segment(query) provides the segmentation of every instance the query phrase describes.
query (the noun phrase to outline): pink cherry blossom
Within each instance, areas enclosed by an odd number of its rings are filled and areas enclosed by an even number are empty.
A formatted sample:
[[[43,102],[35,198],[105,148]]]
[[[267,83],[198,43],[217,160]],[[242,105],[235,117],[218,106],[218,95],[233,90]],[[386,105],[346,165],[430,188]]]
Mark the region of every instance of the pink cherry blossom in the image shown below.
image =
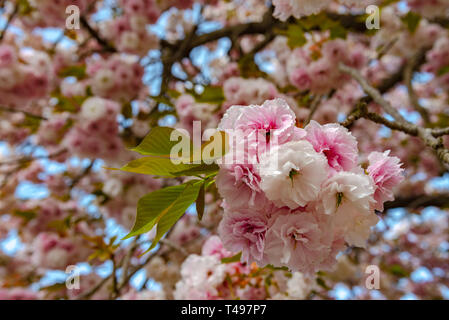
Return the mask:
[[[327,124],[323,126],[312,120],[306,127],[307,135],[306,139],[311,143],[316,151],[324,154],[326,157],[330,168],[336,171],[342,171],[340,170],[350,171],[357,165],[358,155],[357,141],[353,135],[345,128],[337,124]]]
[[[225,215],[219,226],[218,231],[224,246],[232,252],[242,252],[241,260],[248,263],[253,262],[263,265],[266,232],[268,228],[268,219],[263,213],[255,212],[254,210],[242,209],[233,211],[225,209]]]
[[[316,152],[308,141],[292,141],[274,148],[265,154],[261,156],[260,167],[260,174],[262,181],[260,185],[269,200],[273,201],[278,207],[287,206],[292,209],[300,207],[305,207],[308,203],[317,199],[323,182],[327,178],[329,169],[324,155]]]
[[[376,201],[376,210],[383,211],[383,205],[385,201],[390,201],[394,199],[393,189],[402,182],[404,178],[401,173],[405,170],[401,166],[399,158],[390,156],[389,157],[390,151],[389,150],[382,153],[380,152],[373,152],[368,156],[369,164],[367,171],[374,182],[376,187],[374,198]]]
[[[292,270],[298,271],[309,274],[319,271],[323,267],[322,264],[327,259],[331,251],[331,247],[333,238],[331,232],[326,232],[328,219],[319,220],[317,216],[308,212],[302,212],[300,213],[291,213],[278,216],[275,221],[266,234],[266,253],[268,261],[272,262],[276,265],[281,266],[285,266]]]

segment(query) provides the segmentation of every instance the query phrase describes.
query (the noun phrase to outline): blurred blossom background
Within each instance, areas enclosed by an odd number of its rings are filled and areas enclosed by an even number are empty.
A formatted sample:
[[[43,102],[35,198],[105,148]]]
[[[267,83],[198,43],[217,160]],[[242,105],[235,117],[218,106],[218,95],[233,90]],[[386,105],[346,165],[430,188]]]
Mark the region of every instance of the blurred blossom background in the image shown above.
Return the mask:
[[[0,299],[350,299],[449,299],[449,175],[444,157],[449,124],[448,90],[449,86],[449,0],[358,1],[265,0],[108,0],[98,1],[0,0]],[[183,129],[192,134],[194,121],[201,121],[201,129],[215,128],[232,105],[259,105],[276,98],[285,100],[295,118],[295,126],[302,129],[313,120],[322,125],[338,123],[347,127],[357,142],[358,164],[366,171],[369,153],[388,151],[401,162],[403,179],[376,214],[379,220],[371,229],[364,248],[349,245],[337,253],[334,268],[311,275],[284,267],[242,261],[217,231],[223,216],[223,194],[214,183],[203,194],[204,216],[198,220],[198,201],[193,202],[153,249],[144,255],[155,239],[156,229],[122,241],[134,226],[139,199],[152,192],[187,182],[189,178],[178,176],[165,177],[113,170],[142,156],[133,150],[153,128],[164,127]],[[357,71],[410,125],[431,130],[437,144],[429,143],[419,135],[395,129],[396,119],[368,96],[358,80],[337,67],[342,63]],[[379,267],[379,289],[366,288],[367,266]],[[383,118],[383,124],[362,115],[349,124],[348,120],[361,105]],[[380,29],[367,29],[366,19],[380,19]],[[375,5],[380,10],[372,16],[365,11],[368,5]],[[250,184],[244,172],[236,180]]]

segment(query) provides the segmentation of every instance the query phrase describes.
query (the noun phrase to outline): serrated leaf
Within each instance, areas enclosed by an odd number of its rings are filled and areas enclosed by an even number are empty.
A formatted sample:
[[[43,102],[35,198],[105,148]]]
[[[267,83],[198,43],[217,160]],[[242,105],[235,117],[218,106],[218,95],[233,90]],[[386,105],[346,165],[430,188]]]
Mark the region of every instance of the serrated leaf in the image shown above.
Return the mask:
[[[190,137],[183,136],[179,130],[177,132],[180,136],[179,140],[174,141],[170,141],[171,135],[176,129],[168,127],[156,127],[151,129],[151,130],[144,139],[137,147],[132,150],[144,155],[165,156],[169,156],[174,146],[178,144],[182,139],[188,139],[190,142]],[[191,150],[193,150],[192,143],[191,144]]]
[[[179,140],[174,141],[170,141],[170,138],[175,129],[166,127],[156,127],[151,130],[149,134],[145,137],[141,144],[132,150],[144,155],[149,155],[154,157],[146,157],[132,161],[122,168],[121,170],[138,173],[157,175],[172,176],[208,174],[218,171],[218,167],[214,165],[214,161],[223,157],[229,151],[229,137],[224,131],[217,131],[206,143],[202,144],[196,153],[192,140],[177,130]],[[183,155],[177,154],[177,159],[173,154],[173,148],[184,140],[188,144],[189,154],[182,158]],[[177,160],[174,162],[182,162],[177,165],[170,160]]]
[[[197,165],[185,164],[182,163],[178,164],[173,163],[171,159],[166,157],[158,157],[154,156],[152,157],[145,157],[134,160],[123,166],[120,170],[128,172],[144,174],[160,176],[167,177],[175,177],[177,172],[185,171],[193,168]]]
[[[196,165],[191,168],[188,168],[188,169],[175,172],[171,172],[172,175],[177,177],[184,176],[197,176],[203,174],[204,174],[208,176],[218,173],[219,169],[218,165],[214,163],[209,165],[204,163],[202,164]]]
[[[222,263],[226,264],[231,263],[240,262],[242,254],[241,252],[231,257],[223,258],[221,260]]]
[[[199,191],[198,197],[196,201],[196,208],[199,221],[201,221],[203,217],[204,213],[205,205],[205,183],[203,183],[200,188]]]
[[[157,232],[149,251],[153,248],[164,234],[178,221],[192,203],[197,199],[200,187],[204,182],[196,180],[181,185],[168,187],[163,189],[157,190],[141,198],[138,203],[136,220],[131,232],[123,239],[125,239],[151,231],[157,224]]]

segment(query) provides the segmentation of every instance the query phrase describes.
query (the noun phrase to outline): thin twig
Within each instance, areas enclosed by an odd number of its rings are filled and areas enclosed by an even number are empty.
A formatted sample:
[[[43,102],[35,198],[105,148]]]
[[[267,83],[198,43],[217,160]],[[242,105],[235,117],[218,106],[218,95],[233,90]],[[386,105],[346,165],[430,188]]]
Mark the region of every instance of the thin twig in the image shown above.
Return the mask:
[[[426,109],[420,105],[419,99],[413,87],[413,82],[412,84],[414,69],[417,63],[417,55],[414,55],[407,64],[404,70],[404,81],[407,87],[409,95],[410,101],[415,110],[420,114],[425,124],[428,124],[430,121],[428,113]]]
[[[188,256],[189,254],[185,249],[168,239],[166,238],[162,239],[161,238],[160,242],[167,245],[168,246],[176,250],[185,256]]]
[[[39,156],[33,157],[29,156],[25,156],[21,158],[11,159],[6,160],[2,162],[0,162],[0,166],[5,165],[10,165],[15,164],[19,165],[41,159],[49,159],[57,157],[67,152],[68,152],[68,150],[64,148],[52,154],[48,155]]]
[[[321,95],[316,95],[312,101],[310,108],[309,114],[304,124],[305,125],[306,125],[312,120],[313,116],[317,110],[320,104],[322,97]]]
[[[89,174],[95,162],[95,160],[92,160],[89,165],[77,176],[73,179],[69,187],[70,189],[75,187],[79,182],[83,178]]]
[[[362,76],[358,70],[347,66],[341,63],[339,65],[339,69],[344,72],[352,76],[360,85],[363,89],[373,100],[375,102],[383,107],[385,111],[393,117],[397,121],[403,123],[408,122],[400,114],[389,102],[384,99],[379,91],[368,83],[366,79]]]
[[[17,5],[15,5],[13,10],[8,18],[8,19],[1,33],[0,34],[0,42],[2,41],[8,29],[11,24],[12,21],[18,12],[19,6]]]
[[[393,129],[396,130],[411,134],[415,134],[422,139],[425,144],[435,150],[436,154],[443,163],[449,164],[449,150],[445,148],[442,139],[434,137],[431,129],[419,127],[405,120],[399,113],[388,101],[383,98],[381,92],[367,83],[366,79],[359,73],[359,71],[350,67],[340,64],[339,66],[340,70],[349,74],[357,80],[367,94],[389,114],[398,122],[395,123],[387,120],[379,115],[371,113],[369,119],[374,118]],[[363,117],[367,117],[365,114]]]
[[[29,112],[8,107],[4,106],[0,106],[0,111],[2,111],[10,113],[21,113],[29,117],[40,120],[48,120],[47,118],[40,115],[37,115]]]
[[[96,30],[95,31],[84,16],[80,16],[80,22],[82,26],[86,29],[93,38],[95,38],[98,43],[106,49],[106,51],[112,52],[116,52],[116,50],[109,42],[102,38]]]

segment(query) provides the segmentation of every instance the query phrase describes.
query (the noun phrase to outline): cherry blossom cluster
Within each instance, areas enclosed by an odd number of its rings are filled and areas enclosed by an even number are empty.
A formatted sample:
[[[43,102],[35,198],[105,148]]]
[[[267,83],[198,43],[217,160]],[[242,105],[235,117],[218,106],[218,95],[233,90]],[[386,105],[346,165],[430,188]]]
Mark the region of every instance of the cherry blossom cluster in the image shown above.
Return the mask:
[[[267,299],[305,299],[316,286],[312,280],[299,272],[290,273],[283,270],[277,270],[273,268],[261,269],[255,264],[248,265],[240,262],[223,262],[222,259],[231,258],[233,254],[225,249],[218,236],[210,236],[203,245],[201,255],[193,254],[187,257],[181,267],[181,278],[176,284],[174,295],[175,299],[197,299],[201,300],[234,299],[254,300]]]
[[[117,116],[119,112],[119,106],[116,102],[98,97],[90,97],[84,101],[81,107],[81,111],[78,115],[80,119],[76,123],[65,136],[63,144],[73,153],[83,157],[90,157],[94,158],[100,156],[105,159],[117,160],[117,158],[124,150],[123,143],[118,134],[119,127],[117,121]]]
[[[449,74],[446,69],[449,68],[449,40],[443,37],[438,39],[435,43],[433,47],[427,54],[427,63],[423,67],[423,71],[434,73],[437,77],[436,82],[441,86],[445,88],[449,87]]]
[[[449,0],[374,1],[370,0],[141,0],[95,1],[6,0],[1,3],[0,50],[0,299],[334,299],[344,289],[350,299],[399,299],[403,298],[446,299],[449,286],[447,167],[439,155],[449,148],[448,119],[449,50],[447,24]],[[208,184],[192,203],[204,204],[204,213],[197,219],[193,204],[149,253],[143,254],[156,238],[156,228],[129,241],[121,241],[136,220],[139,199],[149,193],[190,181],[191,177],[162,177],[112,170],[142,156],[129,149],[139,145],[149,132],[159,126],[187,129],[193,135],[194,121],[200,121],[202,130],[219,127],[229,133],[233,147],[213,173],[199,173]],[[355,76],[339,71],[339,64],[350,66],[411,124],[428,132],[437,132],[432,146],[423,140],[422,132],[409,132],[371,95]],[[70,265],[83,266],[79,290],[67,288],[63,278],[45,288],[53,272],[62,275]],[[365,30],[366,7],[375,4],[380,8],[380,30]],[[380,290],[365,289],[365,268],[371,265],[380,267]],[[80,8],[79,28],[66,28],[78,18],[65,10],[70,4]],[[415,272],[432,274],[424,280],[416,281]],[[373,114],[390,122],[373,121]],[[123,275],[133,276],[140,274],[121,283]],[[111,265],[115,270],[103,277]]]
[[[27,1],[29,8],[26,16],[21,20],[27,28],[44,27],[65,27],[67,17],[66,8],[72,5],[77,6],[81,14],[95,1],[89,0],[63,0],[59,1],[45,0],[34,0],[32,1]]]
[[[142,78],[144,71],[143,67],[131,56],[124,57],[119,55],[114,55],[107,59],[93,59],[88,61],[87,66],[87,73],[89,76],[88,83],[92,90],[93,94],[102,97],[121,102],[131,101],[140,97],[141,90],[143,89]]]
[[[103,21],[100,26],[101,34],[119,50],[123,52],[144,56],[149,50],[158,49],[159,45],[159,39],[155,34],[147,29],[147,25],[155,23],[162,13],[155,0],[135,0],[131,1],[118,1],[123,9],[123,15],[117,17],[113,19]]]
[[[175,106],[177,114],[180,120],[177,126],[187,130],[191,133],[193,132],[193,125],[194,121],[201,121],[202,129],[212,128],[216,127],[219,121],[219,116],[215,112],[217,106],[212,104],[206,103],[197,103],[192,95],[186,94],[182,94],[176,101]]]
[[[351,78],[341,72],[335,66],[340,63],[357,68],[362,67],[366,62],[366,56],[362,47],[354,43],[349,47],[350,42],[341,40],[326,41],[322,46],[321,50],[315,51],[308,47],[304,47],[298,48],[292,52],[287,63],[287,72],[290,82],[301,90],[309,90],[314,93],[321,94],[327,93],[331,88],[339,88]]]
[[[369,164],[365,172],[358,164],[358,154],[357,141],[347,129],[337,124],[321,125],[313,121],[303,129],[295,127],[295,115],[285,101],[278,99],[267,101],[261,106],[233,106],[226,113],[220,123],[219,128],[237,137],[231,147],[231,156],[237,156],[234,163],[224,161],[216,180],[220,194],[224,197],[224,216],[219,228],[219,233],[226,248],[234,252],[242,251],[242,262],[256,262],[262,266],[270,264],[309,274],[334,266],[336,254],[344,248],[345,243],[352,246],[364,247],[372,226],[379,222],[374,210],[383,210],[383,202],[393,199],[393,188],[403,180],[399,158],[389,156],[389,151],[371,153],[368,158]],[[241,148],[243,152],[233,154],[232,148]]]
[[[22,107],[31,100],[45,97],[48,93],[53,77],[53,71],[50,57],[44,52],[31,49],[28,50],[24,49],[19,50],[17,47],[7,44],[2,44],[0,47],[0,94],[2,97],[2,103],[10,105]]]

